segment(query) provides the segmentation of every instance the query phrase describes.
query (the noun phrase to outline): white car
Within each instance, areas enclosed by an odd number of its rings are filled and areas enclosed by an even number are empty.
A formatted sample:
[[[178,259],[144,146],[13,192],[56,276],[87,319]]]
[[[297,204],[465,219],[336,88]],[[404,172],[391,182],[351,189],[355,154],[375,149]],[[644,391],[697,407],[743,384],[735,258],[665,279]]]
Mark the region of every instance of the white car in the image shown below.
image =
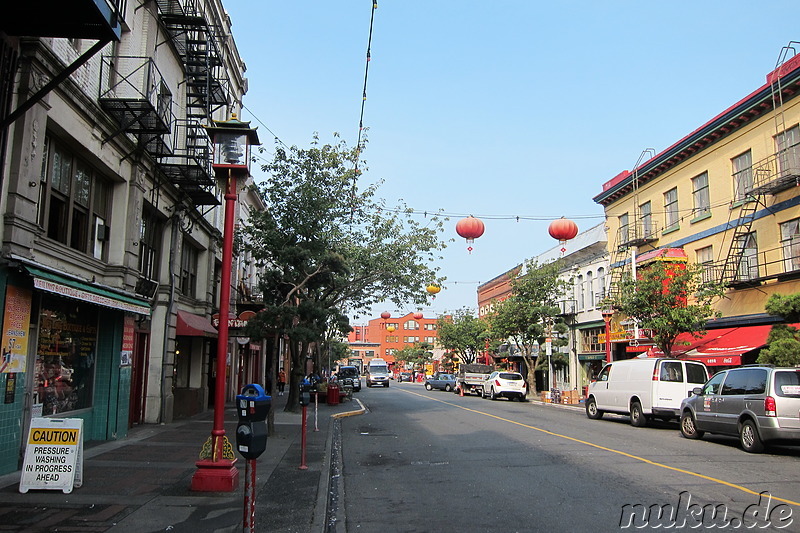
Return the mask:
[[[512,401],[515,398],[521,401],[526,401],[527,391],[527,384],[524,378],[520,373],[503,371],[493,371],[483,384],[483,398],[488,398],[495,400],[500,397],[505,397]]]

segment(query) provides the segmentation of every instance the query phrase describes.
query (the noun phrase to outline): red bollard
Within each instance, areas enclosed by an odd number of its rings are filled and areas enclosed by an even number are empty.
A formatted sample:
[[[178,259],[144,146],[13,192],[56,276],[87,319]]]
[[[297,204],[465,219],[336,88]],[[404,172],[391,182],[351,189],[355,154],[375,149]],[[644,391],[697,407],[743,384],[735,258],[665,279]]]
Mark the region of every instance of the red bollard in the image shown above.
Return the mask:
[[[302,411],[302,418],[301,441],[301,464],[298,469],[304,470],[308,468],[306,464],[306,437],[307,415],[307,407],[303,404]]]

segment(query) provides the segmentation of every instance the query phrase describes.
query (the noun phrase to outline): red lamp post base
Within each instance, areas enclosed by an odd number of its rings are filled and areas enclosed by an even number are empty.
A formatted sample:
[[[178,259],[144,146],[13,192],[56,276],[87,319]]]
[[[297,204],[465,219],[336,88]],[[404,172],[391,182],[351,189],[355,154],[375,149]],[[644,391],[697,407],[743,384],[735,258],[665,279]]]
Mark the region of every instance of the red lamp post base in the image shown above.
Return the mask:
[[[236,459],[230,460],[224,459],[219,461],[201,460],[196,462],[197,469],[192,477],[191,486],[191,491],[208,492],[233,492],[238,488],[239,482],[239,472],[235,465]]]

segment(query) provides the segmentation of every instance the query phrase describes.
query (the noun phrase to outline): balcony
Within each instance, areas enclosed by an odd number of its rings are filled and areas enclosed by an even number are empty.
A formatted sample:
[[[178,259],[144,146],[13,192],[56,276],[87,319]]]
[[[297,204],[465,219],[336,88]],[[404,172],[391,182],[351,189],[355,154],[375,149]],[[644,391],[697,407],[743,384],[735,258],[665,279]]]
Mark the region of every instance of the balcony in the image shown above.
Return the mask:
[[[174,115],[172,111],[172,95],[164,79],[152,59],[148,57],[120,56],[103,56],[101,63],[101,78],[99,100],[101,107],[119,123],[121,131],[139,134],[167,134],[171,131]]]
[[[651,221],[640,221],[635,223],[620,227],[618,231],[617,242],[619,248],[626,248],[636,246],[641,246],[653,243],[658,240],[658,226]]]
[[[562,300],[555,302],[559,309],[558,316],[569,316],[577,314],[577,301],[569,299],[567,300]]]
[[[124,13],[127,0],[38,0],[40,1],[16,2],[6,5],[0,20],[0,31],[15,36],[75,38],[103,41],[119,40],[122,31],[121,20]]]
[[[786,244],[772,249],[757,251],[747,251],[739,257],[730,262],[726,273],[725,261],[703,264],[704,270],[701,278],[704,283],[717,282],[722,282],[733,288],[743,288],[757,286],[763,282],[769,280],[785,281],[800,278],[800,240],[793,239]]]
[[[214,175],[211,165],[211,142],[204,128],[197,121],[183,120],[176,120],[173,141],[172,153],[159,160],[158,168],[170,182],[186,194],[196,206],[205,205],[221,205]]]
[[[752,196],[757,196],[763,194],[776,194],[800,184],[800,144],[795,144],[763,160],[752,165],[752,187],[745,187],[745,193]]]

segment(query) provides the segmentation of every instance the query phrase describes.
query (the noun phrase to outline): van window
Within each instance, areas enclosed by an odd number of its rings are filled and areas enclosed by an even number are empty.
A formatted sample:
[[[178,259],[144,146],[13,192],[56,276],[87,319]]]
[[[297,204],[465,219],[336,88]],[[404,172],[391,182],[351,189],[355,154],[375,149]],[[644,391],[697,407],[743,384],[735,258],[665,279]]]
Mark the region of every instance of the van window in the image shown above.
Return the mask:
[[[383,365],[370,365],[369,368],[369,372],[372,373],[388,373],[388,369],[387,366]]]
[[[687,382],[694,384],[701,384],[705,383],[708,379],[708,373],[705,366],[699,364],[695,364],[687,362],[686,367]]]
[[[783,370],[775,371],[775,394],[778,396],[785,397],[800,398],[800,371]]]
[[[606,365],[602,370],[598,376],[596,381],[608,381],[612,365]]]
[[[715,395],[719,394],[720,390],[720,386],[722,382],[726,375],[726,372],[721,372],[712,377],[706,384],[703,388],[702,395]]]
[[[733,371],[729,372],[722,389],[722,395],[762,394],[766,391],[767,373],[766,369],[742,369],[744,370]]]
[[[671,382],[684,382],[682,364],[677,361],[666,361],[662,363],[660,377],[660,381]]]

